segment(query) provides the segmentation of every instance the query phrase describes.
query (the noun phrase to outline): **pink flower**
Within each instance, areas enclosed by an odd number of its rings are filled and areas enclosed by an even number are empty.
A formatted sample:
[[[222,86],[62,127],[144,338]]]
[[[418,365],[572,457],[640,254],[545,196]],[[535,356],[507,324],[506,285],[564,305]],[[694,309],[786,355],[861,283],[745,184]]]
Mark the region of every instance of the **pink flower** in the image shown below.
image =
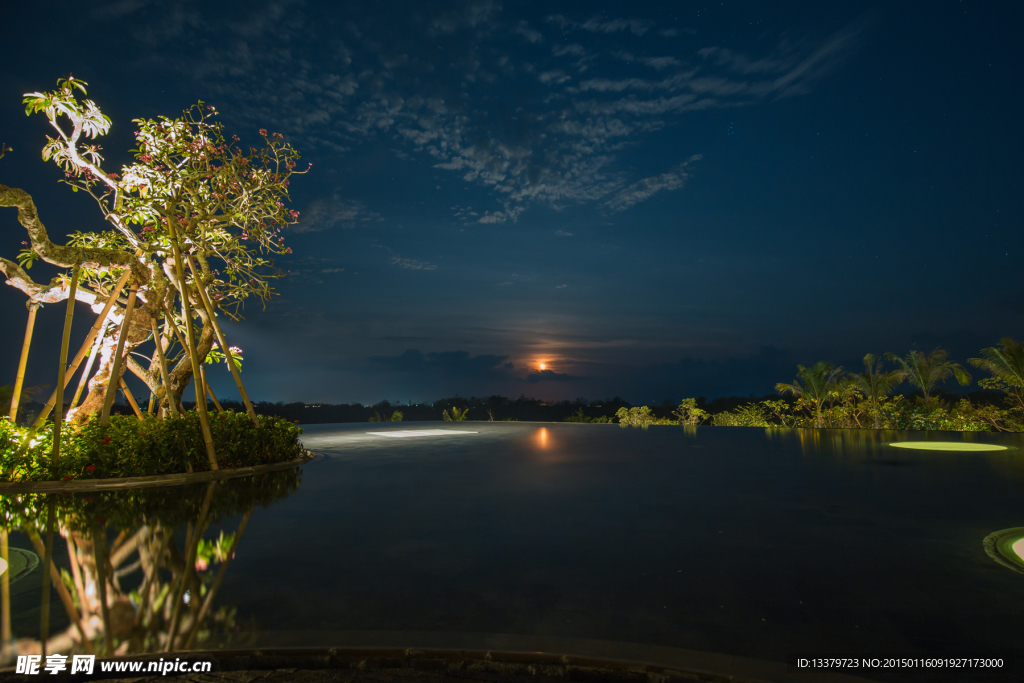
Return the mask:
[[[266,136],[267,134],[267,130],[265,129],[260,129],[259,132],[261,136]]]
[[[198,558],[195,563],[195,567],[196,571],[205,571],[208,567],[208,562],[202,558]]]

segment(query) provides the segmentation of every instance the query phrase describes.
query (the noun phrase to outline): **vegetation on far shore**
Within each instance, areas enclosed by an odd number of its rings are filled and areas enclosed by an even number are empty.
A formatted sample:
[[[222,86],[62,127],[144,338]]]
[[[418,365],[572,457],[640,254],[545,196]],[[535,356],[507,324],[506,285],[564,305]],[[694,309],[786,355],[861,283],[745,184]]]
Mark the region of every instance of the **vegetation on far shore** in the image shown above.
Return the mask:
[[[810,367],[797,366],[797,377],[790,383],[778,383],[777,393],[761,397],[687,398],[676,404],[668,400],[657,406],[635,406],[618,397],[595,402],[580,398],[573,401],[548,402],[523,396],[513,399],[501,396],[479,397],[452,397],[429,403],[403,403],[383,401],[372,406],[353,404],[257,403],[260,414],[276,415],[305,424],[345,422],[422,421],[532,421],[594,423],[617,423],[624,426],[685,425],[972,431],[1024,431],[1024,344],[1005,337],[999,347],[983,349],[981,356],[967,361],[990,375],[977,381],[983,390],[965,394],[942,393],[938,389],[945,379],[955,376],[962,385],[972,381],[965,368],[949,360],[941,348],[926,355],[916,350],[901,358],[888,354],[884,357],[866,355],[862,372],[850,372],[822,361]],[[895,389],[905,382],[918,391],[895,395]],[[225,401],[224,406],[241,406]]]

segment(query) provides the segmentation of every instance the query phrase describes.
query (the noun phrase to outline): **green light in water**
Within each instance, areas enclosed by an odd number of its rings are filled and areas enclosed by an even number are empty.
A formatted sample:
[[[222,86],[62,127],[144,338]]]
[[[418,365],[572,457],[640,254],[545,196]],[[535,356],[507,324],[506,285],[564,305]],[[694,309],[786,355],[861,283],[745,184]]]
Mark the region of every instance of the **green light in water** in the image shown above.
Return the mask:
[[[1007,447],[998,445],[990,444],[957,442],[919,441],[913,442],[910,441],[906,442],[896,442],[888,444],[894,447],[918,450],[949,451],[996,451],[1007,450]]]
[[[983,543],[987,554],[998,563],[1017,572],[1024,573],[1024,526],[1015,528],[1006,529],[993,533],[986,537]]]

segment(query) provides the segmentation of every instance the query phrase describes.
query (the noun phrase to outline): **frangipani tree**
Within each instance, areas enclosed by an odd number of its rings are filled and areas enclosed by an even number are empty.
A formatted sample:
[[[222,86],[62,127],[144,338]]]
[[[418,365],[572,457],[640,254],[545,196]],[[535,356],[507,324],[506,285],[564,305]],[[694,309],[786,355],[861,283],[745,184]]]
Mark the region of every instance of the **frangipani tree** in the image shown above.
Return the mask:
[[[125,368],[135,373],[160,400],[160,414],[175,415],[184,388],[194,377],[200,414],[205,414],[206,390],[199,368],[213,347],[219,343],[252,418],[256,420],[217,318],[219,312],[237,320],[247,299],[254,296],[264,302],[272,296],[271,281],[282,273],[273,266],[273,255],[292,252],[284,243],[283,230],[298,221],[298,212],[288,209],[290,175],[294,174],[299,154],[279,135],[260,130],[265,146],[242,151],[237,136],[227,139],[213,107],[198,103],[177,118],[137,119],[135,161],[116,172],[104,171],[100,146],[92,141],[109,131],[110,121],[93,101],[78,97],[86,94],[85,83],[70,77],[59,80],[55,91],[30,93],[25,96],[26,114],[45,114],[56,135],[47,139],[42,158],[59,164],[72,191],[89,193],[111,228],[100,232],[75,232],[64,246],[51,242],[30,195],[23,190],[0,185],[0,206],[18,207],[18,218],[30,238],[16,263],[0,257],[0,268],[10,284],[28,294],[31,305],[57,302],[72,296],[91,305],[101,315],[88,339],[69,366],[65,386],[87,352],[90,357],[82,380],[96,363],[86,398],[70,415],[79,421],[96,412],[105,420]],[[35,283],[26,272],[37,259],[75,271],[44,284]],[[139,363],[131,353],[150,340],[157,342],[148,363]]]

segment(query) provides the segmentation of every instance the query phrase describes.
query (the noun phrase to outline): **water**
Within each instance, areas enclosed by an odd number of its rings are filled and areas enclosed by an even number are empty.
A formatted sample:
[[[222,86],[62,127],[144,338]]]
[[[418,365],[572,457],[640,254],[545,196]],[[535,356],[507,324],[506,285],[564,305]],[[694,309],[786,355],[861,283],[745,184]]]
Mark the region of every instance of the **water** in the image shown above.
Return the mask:
[[[889,447],[889,441],[960,440],[961,435],[726,428],[653,427],[643,431],[610,425],[508,423],[325,424],[308,427],[303,442],[322,457],[303,467],[300,485],[277,485],[276,503],[253,509],[215,600],[234,615],[212,631],[204,647],[365,645],[529,649],[679,662],[699,651],[783,663],[788,654],[1016,654],[1024,668],[1024,577],[986,555],[982,541],[992,532],[1024,525],[1024,442],[1019,435],[965,435],[975,441],[1009,446],[1008,450],[983,452],[918,451]],[[221,527],[210,525],[206,538],[234,529],[255,500],[222,484]],[[933,672],[858,672],[875,680],[944,680]],[[366,433],[413,429],[457,430],[470,433],[389,438]],[[174,494],[195,517],[207,488]],[[180,509],[173,538],[180,556],[187,553]],[[156,520],[169,498],[143,505]],[[25,535],[13,533],[12,546],[31,548]],[[52,609],[55,630],[68,627],[58,610]],[[1004,680],[949,674],[948,680]],[[68,557],[60,541],[54,557]]]

